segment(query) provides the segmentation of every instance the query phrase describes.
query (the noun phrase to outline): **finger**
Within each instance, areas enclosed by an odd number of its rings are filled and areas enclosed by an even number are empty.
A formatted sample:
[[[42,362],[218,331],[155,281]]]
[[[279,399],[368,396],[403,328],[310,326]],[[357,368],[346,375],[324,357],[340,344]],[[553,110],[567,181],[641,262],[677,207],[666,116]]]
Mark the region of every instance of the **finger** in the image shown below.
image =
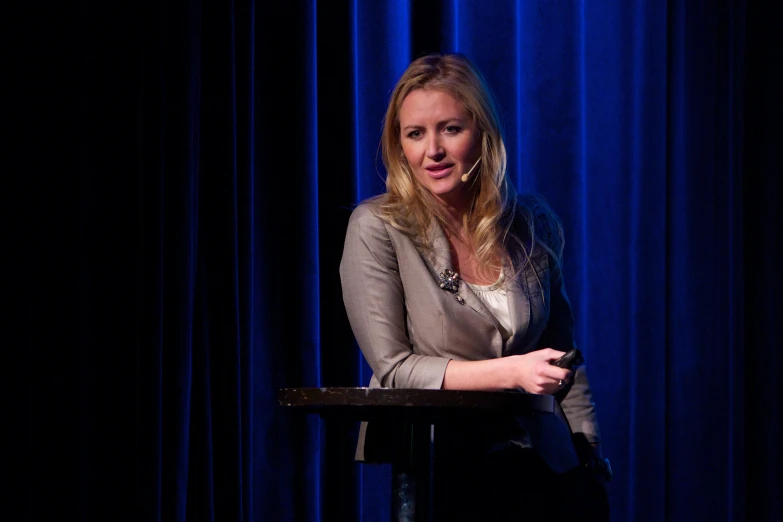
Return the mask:
[[[564,372],[560,372],[563,374],[553,379],[554,383],[557,387],[558,391],[568,386],[571,382],[572,372],[568,370]]]
[[[540,375],[548,379],[552,382],[557,382],[561,380],[570,382],[573,375],[572,370],[551,365],[547,363],[539,365],[538,369]]]
[[[568,384],[564,381],[559,381],[557,382],[550,382],[541,387],[546,391],[542,392],[551,395],[555,395],[561,392],[567,388]]]
[[[540,351],[541,355],[544,359],[544,360],[548,362],[556,360],[565,355],[565,352],[556,350],[552,348],[545,348]]]

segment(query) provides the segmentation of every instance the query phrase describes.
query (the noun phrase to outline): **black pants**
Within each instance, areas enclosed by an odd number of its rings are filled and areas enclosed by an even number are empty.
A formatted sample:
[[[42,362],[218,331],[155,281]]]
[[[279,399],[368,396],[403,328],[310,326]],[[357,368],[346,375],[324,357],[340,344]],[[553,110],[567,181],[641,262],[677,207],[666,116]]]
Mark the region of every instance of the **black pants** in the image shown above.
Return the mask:
[[[511,448],[481,457],[468,457],[451,454],[446,458],[436,458],[435,478],[434,519],[438,522],[451,522],[470,521],[474,522],[539,521],[551,522],[566,520],[578,520],[582,522],[609,522],[609,506],[604,484],[586,468],[581,467],[562,474],[555,474],[532,449]]]

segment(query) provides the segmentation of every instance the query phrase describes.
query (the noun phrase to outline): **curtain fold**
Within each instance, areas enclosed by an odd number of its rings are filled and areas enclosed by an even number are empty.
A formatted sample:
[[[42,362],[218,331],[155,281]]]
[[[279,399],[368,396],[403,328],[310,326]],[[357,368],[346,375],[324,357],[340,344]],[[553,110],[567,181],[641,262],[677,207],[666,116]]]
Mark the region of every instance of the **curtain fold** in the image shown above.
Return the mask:
[[[370,371],[355,343],[343,309],[338,269],[347,221],[354,204],[385,189],[378,142],[389,93],[410,60],[427,52],[463,52],[485,72],[503,110],[510,178],[520,192],[540,191],[562,217],[566,233],[564,276],[577,320],[577,340],[587,357],[607,454],[617,477],[609,486],[613,521],[777,520],[781,516],[778,438],[781,429],[776,383],[780,232],[772,220],[778,216],[780,120],[780,9],[729,1],[549,2],[498,0],[283,2],[181,0],[136,4],[119,15],[98,7],[86,7],[84,146],[91,156],[82,165],[82,230],[85,253],[82,263],[82,372],[92,375],[82,385],[82,520],[192,521],[388,520],[390,468],[353,463],[356,425],[292,414],[276,405],[280,387],[368,385]]]

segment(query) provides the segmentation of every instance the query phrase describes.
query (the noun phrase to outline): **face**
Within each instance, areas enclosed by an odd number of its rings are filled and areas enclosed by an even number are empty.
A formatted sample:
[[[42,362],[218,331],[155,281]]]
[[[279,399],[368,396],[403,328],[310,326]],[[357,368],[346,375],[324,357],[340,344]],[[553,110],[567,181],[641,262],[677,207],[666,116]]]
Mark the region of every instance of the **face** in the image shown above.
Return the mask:
[[[461,181],[462,175],[468,172],[480,156],[479,135],[475,122],[462,103],[444,91],[416,89],[407,95],[400,108],[399,115],[401,134],[400,139],[404,155],[416,179],[441,203],[457,209],[465,209],[469,201],[468,189],[472,183]],[[471,177],[477,175],[478,167],[471,173]]]

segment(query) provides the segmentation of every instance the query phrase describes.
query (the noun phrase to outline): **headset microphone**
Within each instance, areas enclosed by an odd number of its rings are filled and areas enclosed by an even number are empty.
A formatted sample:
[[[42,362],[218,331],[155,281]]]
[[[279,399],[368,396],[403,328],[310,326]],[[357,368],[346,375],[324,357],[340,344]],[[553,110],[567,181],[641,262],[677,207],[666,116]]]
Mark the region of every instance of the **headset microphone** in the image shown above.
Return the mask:
[[[481,160],[480,156],[471,168],[467,173],[462,175],[461,180],[462,182],[466,183],[468,180],[470,175],[475,168]]]

